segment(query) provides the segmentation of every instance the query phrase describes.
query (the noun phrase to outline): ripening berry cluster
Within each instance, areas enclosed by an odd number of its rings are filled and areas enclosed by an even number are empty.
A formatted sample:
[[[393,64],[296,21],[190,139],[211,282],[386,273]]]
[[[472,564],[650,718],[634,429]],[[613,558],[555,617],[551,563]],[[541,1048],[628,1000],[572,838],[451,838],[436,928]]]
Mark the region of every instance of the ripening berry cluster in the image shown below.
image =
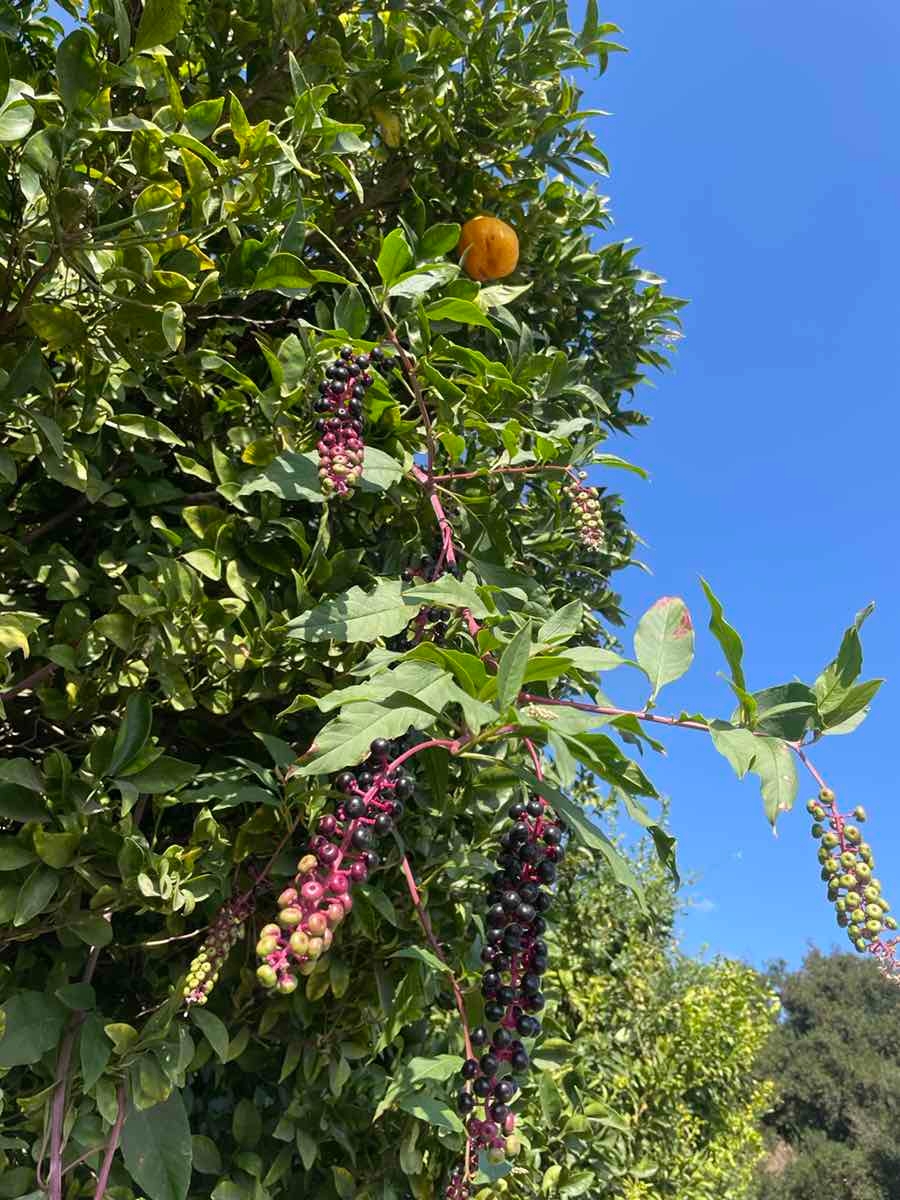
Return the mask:
[[[395,651],[407,651],[425,640],[438,645],[443,644],[453,614],[446,608],[425,606],[402,632],[386,640],[386,648]],[[417,565],[405,568],[401,575],[403,582],[408,583],[418,580],[434,582],[446,573],[458,578],[461,573],[457,565],[442,563],[440,554],[436,557],[426,554],[419,559]]]
[[[595,487],[585,486],[583,482],[573,481],[564,489],[570,500],[576,525],[581,542],[590,550],[597,551],[602,549],[604,541],[604,530],[599,493]],[[587,477],[585,472],[581,472],[578,479],[582,481]]]
[[[293,884],[278,896],[278,921],[264,926],[255,950],[262,961],[256,972],[260,984],[287,996],[298,987],[298,975],[307,976],[314,972],[317,962],[332,944],[334,932],[352,909],[351,886],[365,882],[381,860],[374,846],[377,840],[390,834],[404,810],[404,801],[414,793],[414,778],[402,770],[388,772],[387,768],[399,752],[397,744],[379,738],[371,743],[369,759],[357,769],[340,774],[334,786],[345,795],[334,813],[320,817],[315,835],[310,840],[307,853],[300,859]]]
[[[514,1135],[516,1116],[509,1107],[520,1086],[514,1077],[528,1071],[530,1059],[523,1040],[537,1037],[542,1025],[535,1015],[545,1007],[541,978],[548,966],[545,915],[553,902],[547,887],[555,882],[558,862],[563,858],[563,828],[541,798],[532,797],[526,802],[512,803],[508,813],[511,823],[501,836],[497,858],[498,870],[488,878],[487,938],[481,956],[484,967],[482,986],[485,1020],[493,1029],[481,1026],[471,1031],[471,1043],[481,1054],[465,1061],[456,1106],[466,1119],[470,1145],[475,1152],[486,1151],[489,1161],[497,1163],[518,1152],[520,1142]],[[447,1186],[447,1200],[467,1200],[470,1187],[459,1170]]]
[[[340,496],[347,495],[361,475],[364,455],[363,428],[363,401],[367,390],[373,381],[368,369],[372,363],[382,362],[386,356],[377,347],[368,355],[354,353],[351,347],[344,346],[325,373],[326,377],[319,386],[319,397],[313,405],[317,414],[316,429],[320,436],[317,446],[319,457],[319,473],[323,491]]]
[[[183,995],[187,1006],[206,1004],[209,995],[218,980],[220,970],[234,944],[243,936],[244,924],[250,912],[249,902],[237,898],[226,902],[217,914],[200,949],[190,964]]]
[[[846,930],[848,938],[857,950],[878,952],[884,948],[883,938],[884,930],[897,930],[897,922],[889,913],[890,904],[881,896],[881,884],[873,874],[874,860],[871,848],[862,838],[859,827],[866,819],[865,809],[858,805],[850,815],[841,814],[836,805],[834,792],[823,787],[817,800],[810,801],[806,807],[813,819],[811,833],[820,843],[818,855],[822,868],[822,879],[827,882],[828,897],[835,905],[838,926]]]

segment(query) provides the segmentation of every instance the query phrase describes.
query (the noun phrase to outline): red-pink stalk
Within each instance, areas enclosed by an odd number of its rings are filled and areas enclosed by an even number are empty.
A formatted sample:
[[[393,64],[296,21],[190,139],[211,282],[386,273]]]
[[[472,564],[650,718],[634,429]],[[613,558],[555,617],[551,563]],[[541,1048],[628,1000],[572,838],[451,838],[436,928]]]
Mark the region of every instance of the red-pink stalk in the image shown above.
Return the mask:
[[[104,1200],[106,1193],[109,1177],[126,1115],[126,1091],[124,1082],[119,1084],[117,1091],[117,1101],[118,1105],[116,1118],[111,1130],[98,1178],[93,1200]]]

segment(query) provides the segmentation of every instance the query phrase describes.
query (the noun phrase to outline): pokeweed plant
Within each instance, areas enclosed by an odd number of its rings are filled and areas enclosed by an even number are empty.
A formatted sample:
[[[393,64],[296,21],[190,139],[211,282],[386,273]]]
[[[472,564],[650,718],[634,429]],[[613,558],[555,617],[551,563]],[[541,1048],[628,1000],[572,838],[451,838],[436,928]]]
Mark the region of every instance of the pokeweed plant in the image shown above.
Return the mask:
[[[645,371],[666,363],[680,308],[625,244],[603,240],[610,218],[595,179],[607,171],[569,72],[607,64],[615,32],[589,3],[583,29],[572,32],[563,0],[391,5],[149,0],[141,7],[100,0],[58,22],[37,2],[0,6],[0,647],[3,653],[0,866],[0,1142],[6,1195],[183,1197],[212,1193],[216,1200],[266,1196],[467,1197],[486,1184],[524,1197],[540,1173],[562,1195],[581,1195],[600,1176],[554,1156],[535,1123],[517,1124],[516,1106],[543,1092],[518,1082],[543,1024],[575,1055],[554,1012],[552,888],[562,860],[598,853],[620,884],[641,890],[628,862],[579,800],[578,771],[597,777],[673,863],[673,841],[646,808],[657,792],[629,749],[658,750],[652,725],[702,731],[740,774],[757,773],[770,820],[795,802],[798,761],[816,780],[823,879],[853,942],[894,971],[894,944],[871,858],[807,756],[810,742],[860,723],[880,681],[861,682],[860,616],[817,681],[748,690],[739,638],[706,588],[738,707],[728,720],[658,714],[659,690],[688,670],[695,633],[683,601],[664,597],[637,625],[633,661],[623,657],[613,573],[630,564],[636,541],[610,483],[616,470],[642,471],[602,447],[610,435],[645,423],[632,399]],[[499,216],[518,238],[518,266],[507,282],[476,282],[456,255],[462,225],[481,212]],[[615,708],[599,689],[613,669],[638,669],[650,683],[645,707]],[[221,1155],[224,1104],[231,1136]]]

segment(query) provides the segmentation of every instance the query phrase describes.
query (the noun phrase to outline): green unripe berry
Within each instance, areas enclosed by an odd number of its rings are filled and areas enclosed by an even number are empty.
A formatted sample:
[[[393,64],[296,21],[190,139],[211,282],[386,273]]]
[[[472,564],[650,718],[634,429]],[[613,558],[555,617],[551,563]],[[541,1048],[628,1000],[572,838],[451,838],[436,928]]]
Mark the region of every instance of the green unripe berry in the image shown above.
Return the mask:
[[[278,947],[278,938],[268,936],[260,938],[256,946],[256,952],[259,957],[264,958],[273,953]]]
[[[278,918],[281,925],[286,928],[294,928],[299,925],[303,918],[303,912],[298,906],[292,905],[281,911]]]
[[[313,855],[307,854],[298,861],[297,870],[299,875],[304,875],[309,873],[316,869],[318,862],[317,858]]]
[[[811,828],[811,836],[817,839],[822,838],[825,832],[824,827],[818,823],[814,823]]]
[[[879,904],[876,903],[867,905],[865,910],[867,917],[881,920],[883,910]]]
[[[872,902],[877,901],[880,895],[881,887],[877,880],[867,885],[863,893],[867,901]]]
[[[860,823],[864,823],[867,819],[867,814],[865,808],[861,805],[855,807],[852,814],[855,820]]]
[[[834,802],[835,798],[835,793],[830,788],[824,787],[819,791],[819,800],[824,804],[830,804]]]
[[[847,899],[844,897],[840,897],[835,900],[835,904],[836,910],[843,913],[843,912],[847,911]]]
[[[807,811],[810,815],[815,816],[816,814],[816,809],[819,807],[817,801],[814,799],[810,799],[807,803],[806,807]]]
[[[857,891],[853,890],[848,892],[846,898],[847,903],[850,908],[857,908],[862,902],[861,897]]]
[[[890,904],[885,898],[881,897],[876,901],[876,906],[879,907],[882,912],[887,912],[890,908]]]
[[[506,1160],[506,1153],[505,1149],[498,1147],[493,1147],[487,1151],[487,1155],[488,1161],[493,1165],[500,1165]]]
[[[831,857],[828,851],[824,847],[820,846],[817,852],[818,861],[823,865],[830,860]]]
[[[866,950],[867,946],[865,939],[861,938],[856,938],[854,942],[855,947],[858,951],[863,952]]]
[[[260,937],[268,937],[272,936],[278,938],[281,932],[280,927],[276,924],[270,923],[265,925],[260,932]]]
[[[856,880],[854,876],[848,873],[840,874],[839,883],[841,887],[849,889],[854,887]]]
[[[896,930],[898,927],[898,923],[896,919],[892,916],[885,916],[884,923],[887,929],[892,930]]]
[[[845,839],[852,844],[858,844],[862,841],[860,829],[855,825],[845,825],[844,830],[843,830]]]
[[[863,932],[863,930],[861,926],[855,923],[851,923],[848,928],[848,933],[851,938],[851,940],[861,936]]]
[[[848,870],[852,870],[855,865],[857,860],[856,856],[853,852],[848,850],[843,852],[840,857],[840,862],[843,867]]]
[[[839,840],[836,834],[832,832],[827,832],[822,838],[822,844],[829,849],[833,849],[839,845]]]
[[[277,982],[277,973],[273,967],[267,964],[263,964],[258,968],[256,973],[259,983],[266,988],[273,988]]]
[[[816,803],[811,814],[814,818],[814,819],[819,821],[824,820],[826,813],[825,809]]]
[[[283,995],[288,995],[295,991],[298,985],[298,980],[293,974],[286,974],[278,981],[276,990]]]
[[[871,868],[866,862],[856,864],[855,873],[858,879],[867,882],[871,877]]]
[[[836,915],[837,924],[842,928],[846,928],[850,923],[848,915],[843,912],[838,912]]]
[[[505,1142],[505,1152],[508,1157],[515,1157],[521,1151],[522,1145],[521,1141],[516,1135],[510,1135]]]
[[[834,880],[832,878],[827,889],[827,897],[829,901],[837,902],[839,898],[839,889]]]
[[[316,959],[320,957],[324,950],[324,943],[322,938],[318,937],[311,937],[309,940],[308,954],[311,959]]]
[[[832,877],[833,872],[829,870],[827,863],[820,872],[820,877],[823,881],[827,881]]]
[[[853,910],[850,915],[853,922],[861,925],[866,920],[866,911],[860,907]]]
[[[324,913],[320,912],[315,912],[309,915],[306,922],[309,933],[315,937],[322,937],[327,929],[327,919]]]
[[[874,935],[879,933],[882,928],[882,924],[881,920],[875,919],[871,919],[866,921],[865,927],[868,932]]]
[[[301,930],[296,930],[291,936],[289,944],[291,952],[298,958],[303,958],[307,956],[309,951],[309,939],[306,933]]]

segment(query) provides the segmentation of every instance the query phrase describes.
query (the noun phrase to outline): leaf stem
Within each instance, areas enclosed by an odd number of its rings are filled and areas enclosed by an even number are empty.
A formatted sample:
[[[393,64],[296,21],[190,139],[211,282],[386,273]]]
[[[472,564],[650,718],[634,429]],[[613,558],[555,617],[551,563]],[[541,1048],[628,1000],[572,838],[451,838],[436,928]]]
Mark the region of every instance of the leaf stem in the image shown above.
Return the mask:
[[[126,1114],[126,1090],[124,1081],[119,1084],[117,1091],[117,1115],[111,1130],[101,1166],[94,1195],[94,1200],[104,1200],[110,1173],[124,1123]]]

